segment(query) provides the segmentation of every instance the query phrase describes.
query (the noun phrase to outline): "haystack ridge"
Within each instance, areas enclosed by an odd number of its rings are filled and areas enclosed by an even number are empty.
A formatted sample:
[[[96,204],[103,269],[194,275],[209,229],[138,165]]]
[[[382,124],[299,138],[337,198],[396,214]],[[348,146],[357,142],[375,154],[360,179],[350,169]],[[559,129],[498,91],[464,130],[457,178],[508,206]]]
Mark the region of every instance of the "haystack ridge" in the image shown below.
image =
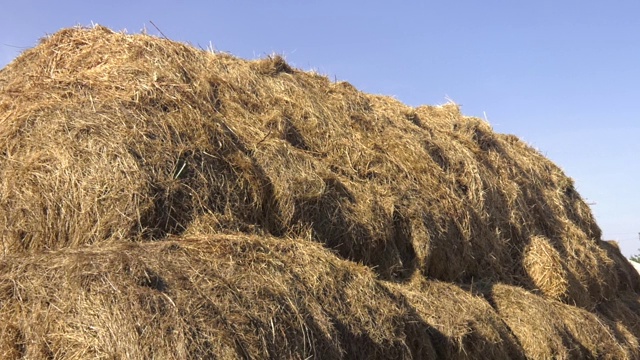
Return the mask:
[[[614,245],[604,242],[589,208],[573,187],[573,182],[557,166],[512,135],[496,134],[485,121],[463,116],[456,105],[409,107],[391,98],[362,93],[349,84],[292,68],[279,55],[251,62],[151,36],[118,33],[101,27],[65,29],[47,38],[0,71],[0,230],[2,235],[0,269],[0,353],[7,357],[153,357],[354,358],[578,358],[591,357],[638,358],[640,277]]]

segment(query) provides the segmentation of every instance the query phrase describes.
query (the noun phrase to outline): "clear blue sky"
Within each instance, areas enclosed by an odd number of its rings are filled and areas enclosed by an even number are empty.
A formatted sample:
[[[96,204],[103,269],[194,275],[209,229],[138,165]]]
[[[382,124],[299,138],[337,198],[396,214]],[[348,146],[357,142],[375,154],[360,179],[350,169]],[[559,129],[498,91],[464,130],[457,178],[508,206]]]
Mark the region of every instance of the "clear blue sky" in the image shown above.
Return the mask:
[[[43,1],[6,1],[0,14],[0,66],[7,64],[23,49],[35,45],[39,38],[65,27],[98,23],[114,29],[138,32],[146,26],[149,33],[159,35],[149,21],[153,22],[170,38],[206,48],[210,43],[217,49],[245,58],[254,58],[277,52],[298,68],[316,70],[333,78],[349,81],[363,91],[393,96],[410,105],[441,104],[450,99],[461,104],[464,114],[487,118],[497,132],[516,134],[559,165],[575,180],[579,192],[590,202],[605,239],[618,239],[626,256],[638,253],[640,225],[640,158],[640,1],[632,1],[397,1],[191,1]]]

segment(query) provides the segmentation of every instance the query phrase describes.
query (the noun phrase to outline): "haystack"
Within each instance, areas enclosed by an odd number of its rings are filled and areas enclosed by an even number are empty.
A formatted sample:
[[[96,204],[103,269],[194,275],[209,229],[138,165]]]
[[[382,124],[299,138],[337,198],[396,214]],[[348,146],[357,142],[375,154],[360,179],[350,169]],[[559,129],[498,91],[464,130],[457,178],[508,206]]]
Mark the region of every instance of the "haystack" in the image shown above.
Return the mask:
[[[147,35],[128,35],[98,27],[61,30],[27,51],[0,72],[0,227],[2,252],[0,286],[1,354],[32,357],[253,357],[397,358],[638,357],[640,277],[615,247],[603,241],[589,208],[561,169],[514,136],[495,133],[485,121],[463,116],[456,105],[409,107],[391,98],[362,93],[346,82],[332,82],[323,76],[291,68],[279,55],[251,62]]]

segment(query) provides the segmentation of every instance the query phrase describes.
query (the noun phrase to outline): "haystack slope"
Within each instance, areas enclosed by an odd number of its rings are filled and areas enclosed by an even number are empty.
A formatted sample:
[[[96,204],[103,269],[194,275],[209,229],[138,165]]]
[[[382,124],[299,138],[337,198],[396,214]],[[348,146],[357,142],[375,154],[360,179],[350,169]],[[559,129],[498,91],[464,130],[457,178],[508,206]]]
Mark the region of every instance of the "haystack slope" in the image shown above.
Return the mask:
[[[388,97],[365,95],[346,83],[332,83],[325,77],[292,69],[279,56],[251,62],[144,35],[124,35],[97,26],[91,29],[66,29],[47,38],[37,47],[27,51],[0,73],[0,137],[2,153],[0,160],[2,245],[4,253],[27,252],[127,239],[152,240],[184,233],[238,232],[309,238],[337,251],[342,257],[371,266],[383,279],[408,279],[415,271],[436,279],[467,282],[474,278],[488,278],[540,290],[558,299],[588,307],[611,295],[618,286],[613,262],[599,244],[600,232],[588,207],[559,168],[513,136],[497,134],[482,120],[462,116],[456,106],[410,108]],[[563,277],[552,281],[528,259],[540,256]]]
[[[146,35],[127,35],[100,27],[65,29],[47,38],[0,71],[0,202],[1,268],[0,316],[6,321],[2,331],[5,353],[41,357],[107,356],[115,345],[114,356],[180,357],[215,353],[221,357],[305,356],[350,357],[366,348],[370,358],[407,357],[519,357],[638,357],[640,276],[613,245],[600,240],[601,234],[590,210],[561,169],[514,136],[498,134],[483,120],[463,116],[456,105],[409,107],[388,97],[363,94],[348,83],[293,69],[279,55],[251,62]],[[263,244],[282,268],[241,260],[260,251],[245,244]],[[300,269],[325,271],[325,260],[345,278],[335,285],[330,277],[318,279]],[[299,258],[282,249],[290,246],[307,249],[308,256]],[[228,277],[207,270],[210,266],[221,271],[228,265],[236,268]],[[175,254],[161,249],[180,247],[182,241],[193,250]],[[228,288],[243,278],[253,287]],[[355,289],[348,286],[353,277],[364,279]],[[549,331],[528,336],[542,323]],[[138,313],[147,326],[125,316]],[[163,291],[165,285],[179,290],[170,294]],[[130,261],[137,274],[121,261]]]

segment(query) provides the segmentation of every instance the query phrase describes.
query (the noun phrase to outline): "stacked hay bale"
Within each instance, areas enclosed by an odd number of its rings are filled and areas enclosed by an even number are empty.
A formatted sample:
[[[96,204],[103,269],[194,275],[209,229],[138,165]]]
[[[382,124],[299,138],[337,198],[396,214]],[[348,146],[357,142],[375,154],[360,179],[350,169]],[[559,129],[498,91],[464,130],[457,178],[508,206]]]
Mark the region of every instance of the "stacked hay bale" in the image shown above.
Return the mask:
[[[0,354],[6,357],[105,357],[338,358],[525,358],[638,357],[640,277],[615,247],[604,241],[588,207],[559,168],[514,136],[497,134],[484,121],[463,116],[455,105],[412,108],[386,97],[363,94],[345,82],[331,83],[326,77],[293,69],[277,56],[251,62],[144,35],[125,35],[99,27],[61,30],[0,71],[0,231],[2,235],[0,266]]]

